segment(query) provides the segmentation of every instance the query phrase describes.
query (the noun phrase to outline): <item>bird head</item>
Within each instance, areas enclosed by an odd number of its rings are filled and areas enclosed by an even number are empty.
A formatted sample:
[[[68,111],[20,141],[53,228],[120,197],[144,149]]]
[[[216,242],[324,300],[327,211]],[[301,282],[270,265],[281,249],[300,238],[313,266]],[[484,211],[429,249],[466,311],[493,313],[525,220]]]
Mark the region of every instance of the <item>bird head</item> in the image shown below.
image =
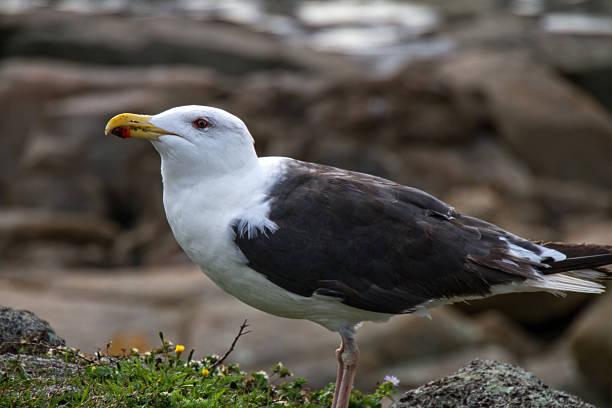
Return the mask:
[[[253,139],[244,123],[236,116],[217,108],[191,105],[173,108],[153,116],[125,113],[113,117],[108,123],[105,130],[106,136],[111,134],[123,138],[138,138],[150,140],[162,158],[162,166],[166,167],[166,172],[187,172],[201,177],[218,175],[236,170],[253,162],[256,158]]]

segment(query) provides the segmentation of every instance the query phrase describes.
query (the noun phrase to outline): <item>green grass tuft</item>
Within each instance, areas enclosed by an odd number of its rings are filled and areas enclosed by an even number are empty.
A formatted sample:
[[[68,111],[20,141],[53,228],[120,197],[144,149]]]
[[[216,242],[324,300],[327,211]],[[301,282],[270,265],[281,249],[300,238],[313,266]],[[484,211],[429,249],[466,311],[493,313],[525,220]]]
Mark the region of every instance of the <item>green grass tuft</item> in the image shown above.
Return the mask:
[[[91,408],[124,407],[190,408],[235,407],[241,408],[268,407],[329,407],[332,401],[334,385],[330,384],[319,390],[309,390],[306,386],[306,380],[300,378],[292,379],[289,370],[280,363],[271,369],[270,375],[263,371],[250,373],[243,372],[237,364],[219,364],[220,357],[212,355],[195,361],[192,351],[185,360],[182,356],[182,346],[174,347],[162,338],[162,347],[143,354],[134,349],[124,356],[116,357],[105,355],[85,356],[76,349],[61,347],[49,350],[45,355],[34,356],[25,354],[0,356],[0,407],[87,407]],[[379,408],[384,399],[389,398],[395,387],[390,381],[384,381],[370,396],[354,390],[351,399],[350,408]]]

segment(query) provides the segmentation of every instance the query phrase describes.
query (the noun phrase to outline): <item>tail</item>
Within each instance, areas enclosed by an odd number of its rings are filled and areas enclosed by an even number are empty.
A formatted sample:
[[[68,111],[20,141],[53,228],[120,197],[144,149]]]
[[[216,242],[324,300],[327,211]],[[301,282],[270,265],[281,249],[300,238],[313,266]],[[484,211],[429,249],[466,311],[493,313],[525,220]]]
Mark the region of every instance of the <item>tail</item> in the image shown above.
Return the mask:
[[[552,242],[539,244],[543,246],[565,254],[566,259],[556,261],[542,262],[549,266],[540,270],[543,276],[539,279],[530,279],[524,283],[529,286],[557,293],[567,291],[589,293],[603,293],[606,287],[601,282],[612,277],[612,270],[603,267],[612,265],[612,246],[588,244],[576,244]]]

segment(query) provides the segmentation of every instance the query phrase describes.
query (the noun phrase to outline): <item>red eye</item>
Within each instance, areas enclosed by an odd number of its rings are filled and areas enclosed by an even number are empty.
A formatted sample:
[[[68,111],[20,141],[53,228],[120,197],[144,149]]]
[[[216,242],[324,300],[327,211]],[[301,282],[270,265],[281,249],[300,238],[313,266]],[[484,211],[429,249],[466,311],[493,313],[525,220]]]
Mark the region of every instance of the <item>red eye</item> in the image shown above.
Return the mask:
[[[193,123],[194,126],[198,128],[203,129],[209,126],[209,122],[207,120],[200,118],[198,119],[196,119]]]

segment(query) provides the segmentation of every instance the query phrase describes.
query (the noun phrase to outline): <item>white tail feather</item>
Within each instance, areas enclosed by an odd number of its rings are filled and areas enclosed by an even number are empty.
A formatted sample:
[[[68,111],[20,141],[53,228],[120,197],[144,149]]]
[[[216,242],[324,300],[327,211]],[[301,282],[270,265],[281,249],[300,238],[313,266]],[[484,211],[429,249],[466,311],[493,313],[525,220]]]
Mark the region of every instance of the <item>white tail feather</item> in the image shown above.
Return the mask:
[[[597,294],[605,292],[605,286],[599,283],[586,279],[596,279],[602,276],[595,271],[589,270],[585,270],[585,271],[561,273],[545,275],[538,279],[528,279],[522,284],[530,287],[537,288],[549,291],[564,291],[588,293],[592,293]]]

